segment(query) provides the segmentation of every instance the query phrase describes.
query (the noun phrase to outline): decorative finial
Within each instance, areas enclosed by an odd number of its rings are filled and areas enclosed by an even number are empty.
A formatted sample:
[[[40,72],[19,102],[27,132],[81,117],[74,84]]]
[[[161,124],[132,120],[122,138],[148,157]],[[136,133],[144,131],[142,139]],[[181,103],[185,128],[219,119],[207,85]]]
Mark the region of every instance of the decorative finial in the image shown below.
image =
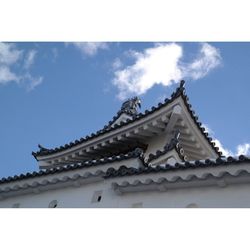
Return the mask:
[[[134,97],[134,98],[129,99],[122,104],[121,111],[119,112],[124,112],[130,114],[132,114],[133,115],[138,113],[137,108],[137,107],[141,108],[141,101],[138,97]]]
[[[180,82],[180,88],[184,88],[185,82],[186,81],[182,80]]]
[[[173,98],[177,97],[181,94],[183,94],[185,90],[184,85],[185,85],[185,81],[183,80],[181,80],[180,83],[179,87],[178,87],[174,93],[172,93],[171,98]]]

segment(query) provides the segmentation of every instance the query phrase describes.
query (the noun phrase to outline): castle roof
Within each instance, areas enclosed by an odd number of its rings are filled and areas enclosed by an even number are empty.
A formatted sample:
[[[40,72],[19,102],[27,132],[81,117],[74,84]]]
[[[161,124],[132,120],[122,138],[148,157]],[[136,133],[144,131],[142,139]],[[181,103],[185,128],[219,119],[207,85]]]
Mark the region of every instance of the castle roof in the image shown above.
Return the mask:
[[[172,188],[195,187],[201,186],[216,185],[223,187],[228,184],[245,183],[250,182],[250,171],[249,166],[250,158],[246,156],[232,157],[225,158],[209,137],[188,101],[184,86],[184,81],[181,81],[180,85],[172,95],[170,99],[165,99],[164,103],[160,103],[143,113],[138,113],[137,107],[140,103],[139,98],[135,97],[123,103],[122,107],[108,124],[102,129],[90,135],[55,149],[48,149],[39,145],[40,150],[33,154],[39,163],[42,170],[0,179],[0,200],[14,196],[40,192],[74,186],[78,186],[101,181],[108,182],[113,190],[118,194],[130,192],[151,191],[165,191]]]
[[[125,109],[121,109],[101,130],[59,147],[52,149],[45,148],[39,145],[40,150],[32,153],[40,164],[40,167],[45,168],[53,166],[63,165],[67,163],[72,163],[93,158],[107,157],[113,154],[118,154],[122,152],[113,150],[111,151],[106,149],[111,148],[120,143],[123,144],[119,148],[123,152],[127,152],[137,147],[146,148],[145,138],[154,136],[163,130],[159,122],[163,122],[164,126],[169,126],[173,130],[170,124],[171,112],[173,112],[174,107],[179,105],[181,102],[187,113],[184,121],[188,120],[186,130],[189,131],[189,138],[180,138],[187,141],[192,137],[192,141],[197,140],[203,145],[199,145],[203,154],[196,156],[194,150],[191,150],[189,159],[211,157],[215,158],[223,155],[219,150],[219,149],[208,135],[192,108],[188,97],[185,92],[184,81],[181,81],[180,85],[172,95],[170,99],[165,99],[163,103],[159,102],[157,106],[153,106],[150,110],[146,110],[142,113],[132,112],[132,113]],[[199,131],[194,135],[194,130]],[[125,116],[118,122],[121,116]],[[190,148],[186,148],[187,152]],[[162,120],[158,121],[160,117]]]
[[[218,185],[222,187],[227,184],[241,182],[249,182],[250,174],[249,166],[250,158],[245,156],[222,158],[201,160],[179,163],[173,165],[167,164],[163,165],[151,166],[144,162],[141,156],[141,151],[137,150],[129,155],[114,159],[108,161],[120,161],[120,168],[109,167],[105,169],[102,168],[96,171],[94,169],[82,172],[86,167],[95,166],[102,166],[106,164],[101,161],[98,163],[94,162],[79,166],[69,166],[30,173],[23,175],[0,179],[0,199],[21,194],[35,193],[75,185],[82,185],[98,181],[107,180],[111,180],[111,185],[114,191],[120,194],[126,192],[132,192],[154,190],[165,191],[165,188],[177,188],[186,185],[186,187],[196,185],[199,180],[199,186],[206,185]],[[136,158],[140,159],[142,163],[136,167],[131,167],[131,163],[127,165],[126,160],[130,158]]]

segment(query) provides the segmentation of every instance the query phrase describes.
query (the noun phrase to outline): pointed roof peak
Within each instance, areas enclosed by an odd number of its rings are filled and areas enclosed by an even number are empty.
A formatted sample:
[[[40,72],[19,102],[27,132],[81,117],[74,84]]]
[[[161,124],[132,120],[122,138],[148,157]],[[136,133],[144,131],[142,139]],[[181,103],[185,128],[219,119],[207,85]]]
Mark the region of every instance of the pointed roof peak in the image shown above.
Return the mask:
[[[180,82],[180,88],[185,88],[185,82],[186,81],[182,80]]]
[[[46,156],[50,155],[67,150],[73,147],[81,144],[84,145],[88,141],[96,138],[110,132],[117,130],[137,122],[147,117],[161,109],[169,105],[174,102],[177,98],[181,97],[183,100],[188,112],[196,125],[207,141],[218,156],[221,156],[221,152],[215,146],[212,142],[212,138],[209,138],[208,135],[202,127],[202,123],[198,121],[198,117],[192,109],[189,103],[189,99],[185,92],[185,81],[181,80],[178,86],[175,91],[170,98],[166,98],[163,102],[159,102],[157,106],[152,106],[151,109],[147,109],[142,113],[138,113],[138,107],[140,107],[140,100],[137,96],[129,99],[122,104],[121,108],[108,124],[106,125],[100,130],[96,132],[64,145],[53,149],[41,149],[37,152],[32,153],[34,157],[39,156]],[[177,137],[175,140],[179,138]]]
[[[176,90],[171,96],[171,98],[174,98],[182,94],[186,95],[185,94],[185,81],[183,80],[181,80],[179,84],[179,86]]]

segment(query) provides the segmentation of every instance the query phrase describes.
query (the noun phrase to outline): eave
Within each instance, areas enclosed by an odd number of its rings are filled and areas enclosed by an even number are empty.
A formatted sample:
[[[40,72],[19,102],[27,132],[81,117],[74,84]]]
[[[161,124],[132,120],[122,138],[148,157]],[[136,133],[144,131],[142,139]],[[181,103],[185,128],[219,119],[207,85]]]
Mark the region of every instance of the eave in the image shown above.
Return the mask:
[[[218,175],[212,175],[208,173],[205,177],[200,177],[193,175],[187,179],[177,178],[174,180],[170,180],[170,181],[163,177],[157,178],[159,179],[149,178],[144,181],[137,180],[133,182],[129,182],[125,181],[121,184],[114,182],[112,183],[112,187],[116,194],[120,195],[124,193],[145,192],[156,191],[161,192],[165,192],[168,190],[174,189],[199,188],[211,186],[215,186],[223,188],[229,185],[236,184],[244,184],[250,182],[250,175],[249,171],[245,170],[241,170],[233,174],[229,173],[222,173]]]
[[[114,163],[127,164],[128,160],[135,159],[142,162],[140,164],[144,164],[143,152],[142,150],[138,148],[133,151],[126,154],[115,155],[111,157],[105,157],[105,158],[89,160],[84,162],[66,165],[59,167],[53,168],[49,168],[45,170],[35,171],[31,173],[22,174],[20,175],[11,176],[4,178],[0,179],[0,188],[3,184],[10,183],[31,179],[47,176],[78,170],[91,168],[94,172],[96,168],[96,167],[101,166],[104,170],[103,166],[108,165],[110,168],[110,165]]]
[[[0,199],[21,195],[44,192],[50,190],[59,189],[69,187],[77,187],[91,183],[104,181],[110,184],[114,191],[118,194],[129,192],[154,191],[166,191],[167,189],[193,187],[215,185],[222,187],[231,184],[245,183],[250,181],[250,158],[242,155],[238,158],[229,157],[225,159],[218,158],[217,160],[212,160],[208,159],[201,161],[178,163],[174,165],[169,164],[152,167],[148,165],[144,162],[141,153],[139,156],[133,155],[134,162],[130,162],[131,158],[127,156],[118,164],[111,166],[116,163],[102,164],[97,165],[93,168],[89,168],[76,166],[69,166],[63,169],[62,168],[52,169],[36,173],[32,173],[28,175],[1,180],[0,189]],[[135,165],[136,161],[140,161],[137,167],[130,167]]]
[[[174,165],[164,165],[153,167],[147,166],[149,167],[143,169],[123,168],[116,170],[107,170],[105,177],[107,179],[111,178],[113,190],[118,194],[135,192],[156,191],[162,192],[171,189],[190,188],[195,187],[216,186],[222,188],[228,185],[249,183],[250,179],[250,158],[241,155],[239,158],[228,157],[227,159],[218,158],[217,160],[212,160],[208,159],[203,161],[199,161],[182,163],[177,163]]]
[[[136,150],[127,154],[123,155],[115,156],[103,159],[89,161],[81,163],[82,164],[67,165],[63,167],[59,167],[42,171],[24,174],[17,176],[0,179],[0,199],[4,199],[10,197],[21,195],[31,194],[33,193],[35,194],[51,190],[59,189],[69,187],[77,187],[91,183],[101,181],[103,181],[105,175],[108,168],[115,170],[123,166],[132,166],[136,168],[144,167],[145,164],[142,152],[140,149],[136,149]]]
[[[129,145],[133,144],[136,147],[146,145],[145,141],[149,138],[161,133],[168,124],[172,110],[177,103],[182,103],[182,105],[185,110],[189,128],[185,127],[187,124],[176,123],[182,130],[183,137],[181,139],[182,143],[188,149],[188,142],[191,137],[191,144],[196,146],[194,149],[190,151],[190,155],[194,154],[189,160],[193,158],[206,158],[206,153],[196,155],[196,152],[201,146],[192,142],[193,138],[190,132],[190,127],[197,127],[191,129],[196,131],[196,135],[203,144],[201,145],[207,149],[204,151],[209,151],[209,156],[212,154],[215,158],[222,155],[221,154],[212,142],[212,140],[205,131],[194,112],[191,110],[191,106],[188,102],[188,97],[186,96],[183,81],[178,89],[172,94],[171,99],[165,99],[165,103],[159,103],[157,107],[152,107],[151,110],[147,110],[142,114],[135,115],[132,120],[128,119],[126,122],[122,122],[118,125],[110,126],[114,120],[111,121],[109,125],[104,127],[103,129],[81,139],[51,150],[42,150],[33,154],[38,161],[41,167],[59,166],[66,163],[72,163],[82,161],[91,158],[97,158],[105,155],[108,150],[116,147],[123,148],[129,150]]]

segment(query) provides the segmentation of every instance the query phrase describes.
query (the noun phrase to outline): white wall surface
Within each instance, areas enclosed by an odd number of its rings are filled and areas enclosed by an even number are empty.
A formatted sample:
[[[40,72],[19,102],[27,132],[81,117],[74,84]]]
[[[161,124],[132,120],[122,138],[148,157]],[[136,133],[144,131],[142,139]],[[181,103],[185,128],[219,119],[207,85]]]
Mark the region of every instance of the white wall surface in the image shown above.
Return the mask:
[[[250,207],[250,184],[241,184],[229,185],[223,188],[216,186],[200,187],[190,188],[174,189],[164,192],[154,191],[129,193],[118,195],[111,188],[112,179],[107,180],[96,183],[87,184],[80,187],[72,187],[56,190],[52,190],[35,194],[24,195],[5,199],[0,201],[0,207],[5,208],[11,208],[16,203],[20,203],[20,208],[47,208],[52,200],[58,200],[58,207],[71,208],[92,208],[96,207],[105,208],[105,207],[126,208],[132,207],[135,203],[142,203],[142,207],[161,208],[167,207],[172,208],[184,208],[191,204],[195,204],[197,206],[203,208],[208,207],[216,207],[220,208],[227,207]],[[96,203],[92,203],[92,199],[95,191],[103,191],[101,201]]]

